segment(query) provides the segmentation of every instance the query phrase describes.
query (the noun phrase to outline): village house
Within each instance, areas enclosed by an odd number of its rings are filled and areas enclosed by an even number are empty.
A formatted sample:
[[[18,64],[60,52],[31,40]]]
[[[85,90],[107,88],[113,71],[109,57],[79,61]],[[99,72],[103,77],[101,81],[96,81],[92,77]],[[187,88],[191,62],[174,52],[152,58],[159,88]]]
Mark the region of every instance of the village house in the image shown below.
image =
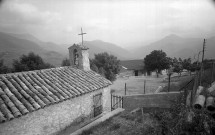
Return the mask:
[[[43,135],[54,134],[59,131],[62,130],[76,121],[80,117],[88,118],[99,117],[111,111],[110,88],[111,82],[90,69],[88,49],[82,45],[77,45],[75,44],[69,48],[69,55],[71,66],[69,67],[60,67],[33,71],[14,73],[0,75],[0,135],[30,135],[34,134],[39,135]]]
[[[120,62],[121,64],[121,74],[125,74],[129,76],[138,76],[145,75],[147,74],[144,68],[144,64],[143,60],[125,60]]]

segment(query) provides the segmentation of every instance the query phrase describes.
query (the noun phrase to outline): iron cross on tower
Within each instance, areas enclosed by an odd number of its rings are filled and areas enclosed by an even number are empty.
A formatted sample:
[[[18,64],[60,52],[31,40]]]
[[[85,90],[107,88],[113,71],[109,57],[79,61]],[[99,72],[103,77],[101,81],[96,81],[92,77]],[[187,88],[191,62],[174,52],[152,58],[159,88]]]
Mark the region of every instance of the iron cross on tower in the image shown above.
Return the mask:
[[[82,47],[83,45],[83,35],[88,33],[83,33],[82,28],[81,29],[81,33],[77,35],[81,35],[82,37]]]

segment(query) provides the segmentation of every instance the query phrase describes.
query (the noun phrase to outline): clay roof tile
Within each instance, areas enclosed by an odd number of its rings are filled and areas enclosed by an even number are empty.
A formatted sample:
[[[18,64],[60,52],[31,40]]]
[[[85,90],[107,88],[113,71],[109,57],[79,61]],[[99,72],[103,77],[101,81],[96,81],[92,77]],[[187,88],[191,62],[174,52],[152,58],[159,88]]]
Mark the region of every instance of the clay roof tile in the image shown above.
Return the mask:
[[[0,75],[0,123],[10,120],[17,117],[21,116],[52,104],[55,104],[62,101],[93,91],[106,87],[112,83],[93,71],[84,71],[76,68],[66,67],[59,67],[61,68],[56,68],[40,70],[31,71],[15,73],[6,74],[4,75]]]

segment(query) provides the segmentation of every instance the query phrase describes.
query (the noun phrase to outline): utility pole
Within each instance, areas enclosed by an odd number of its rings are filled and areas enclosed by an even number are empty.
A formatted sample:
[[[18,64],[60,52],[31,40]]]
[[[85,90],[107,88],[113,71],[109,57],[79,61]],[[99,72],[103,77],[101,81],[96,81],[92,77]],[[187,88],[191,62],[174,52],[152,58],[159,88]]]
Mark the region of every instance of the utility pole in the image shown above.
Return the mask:
[[[77,35],[81,35],[82,37],[82,47],[83,45],[83,35],[88,33],[83,33],[82,28],[81,29],[81,33]]]
[[[144,80],[144,94],[145,94],[146,82],[146,80]]]
[[[214,69],[214,61],[212,59],[212,63],[211,74],[211,87],[213,82]]]
[[[203,70],[203,68],[204,64],[203,66],[204,56],[206,43],[206,39],[204,39],[203,44],[203,48],[202,53],[203,51],[202,58],[201,68],[200,75],[200,84],[201,86],[201,81]]]
[[[126,94],[126,90],[127,90],[126,86],[126,82],[125,85],[125,96]]]

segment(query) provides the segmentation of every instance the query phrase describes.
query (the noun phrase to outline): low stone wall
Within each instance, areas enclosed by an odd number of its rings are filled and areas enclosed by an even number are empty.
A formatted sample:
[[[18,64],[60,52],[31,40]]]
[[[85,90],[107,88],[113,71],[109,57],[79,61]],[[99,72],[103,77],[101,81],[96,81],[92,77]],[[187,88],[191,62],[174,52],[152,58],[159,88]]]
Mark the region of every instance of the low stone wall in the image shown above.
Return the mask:
[[[54,105],[49,106],[34,112],[28,114],[19,118],[16,118],[10,121],[5,122],[0,124],[0,135],[47,135],[54,134],[59,131],[62,130],[68,126],[72,123],[78,118],[84,116],[88,116],[92,114],[93,108],[93,95],[97,94],[102,92],[103,98],[104,113],[109,112],[111,107],[110,106],[110,92],[109,87],[99,90],[68,100],[62,102]]]
[[[160,92],[162,93],[150,94],[138,95],[124,96],[123,99],[123,108],[128,111],[131,111],[139,107],[156,107],[165,108],[169,108],[174,101],[179,97],[180,93],[181,92],[168,92],[170,93],[164,92]]]
[[[121,108],[117,108],[117,109],[113,111],[108,113],[100,118],[99,118],[91,123],[85,126],[70,134],[71,135],[78,135],[82,133],[83,131],[88,130],[93,127],[99,125],[100,123],[105,121],[118,114],[124,111],[125,110]]]

